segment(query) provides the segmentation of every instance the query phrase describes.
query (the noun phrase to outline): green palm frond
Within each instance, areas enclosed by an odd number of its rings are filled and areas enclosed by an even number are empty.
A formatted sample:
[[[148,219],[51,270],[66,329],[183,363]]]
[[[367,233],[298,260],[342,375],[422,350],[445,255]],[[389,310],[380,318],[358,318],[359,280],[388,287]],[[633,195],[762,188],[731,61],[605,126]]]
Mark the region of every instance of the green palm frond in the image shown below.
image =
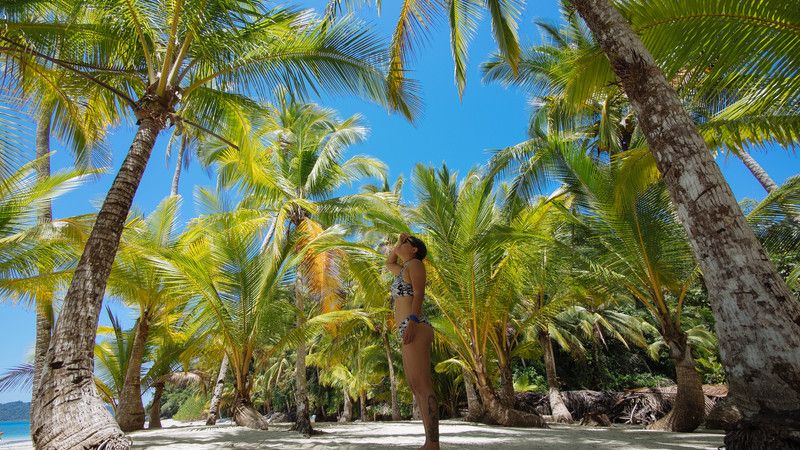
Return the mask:
[[[31,389],[33,382],[34,368],[33,364],[26,363],[14,367],[5,371],[4,373],[0,374],[0,392],[7,392],[13,390],[17,390],[26,391]]]
[[[644,2],[632,1],[620,5],[623,12],[668,76],[673,77],[684,71],[692,75],[702,73],[702,85],[697,87],[706,91],[725,89],[759,92],[759,103],[765,106],[777,104],[797,104],[796,92],[800,92],[800,79],[794,69],[800,62],[800,33],[797,26],[800,22],[800,15],[791,4],[778,0],[752,0],[733,3],[722,0],[690,0],[678,4],[667,1]]]

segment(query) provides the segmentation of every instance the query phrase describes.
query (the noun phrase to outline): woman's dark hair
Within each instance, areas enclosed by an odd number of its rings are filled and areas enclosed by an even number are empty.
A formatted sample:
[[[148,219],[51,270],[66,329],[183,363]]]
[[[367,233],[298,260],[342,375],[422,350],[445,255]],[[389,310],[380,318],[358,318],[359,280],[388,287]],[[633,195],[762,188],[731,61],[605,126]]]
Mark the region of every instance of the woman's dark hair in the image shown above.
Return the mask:
[[[414,256],[417,260],[423,260],[427,254],[427,250],[426,246],[422,240],[413,236],[409,236],[408,241],[411,245],[413,247],[417,249],[417,251]]]

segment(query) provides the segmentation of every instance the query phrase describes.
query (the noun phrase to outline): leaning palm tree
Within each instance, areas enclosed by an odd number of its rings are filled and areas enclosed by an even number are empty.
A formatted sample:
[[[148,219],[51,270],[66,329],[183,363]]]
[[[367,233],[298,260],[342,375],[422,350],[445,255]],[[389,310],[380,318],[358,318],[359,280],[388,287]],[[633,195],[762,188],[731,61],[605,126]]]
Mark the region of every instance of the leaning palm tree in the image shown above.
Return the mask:
[[[222,337],[235,381],[234,421],[239,425],[260,429],[266,429],[266,421],[252,406],[251,394],[253,383],[251,371],[255,350],[277,336],[283,336],[290,327],[292,311],[285,299],[289,294],[290,279],[287,275],[294,264],[290,244],[261,248],[257,238],[259,230],[265,227],[268,218],[256,210],[239,209],[200,217],[186,231],[176,252],[161,262],[167,284],[172,292],[197,299],[199,310],[199,319],[208,328]],[[208,199],[214,197],[207,192]]]
[[[112,92],[120,105],[135,115],[138,125],[133,144],[104,202],[66,298],[56,329],[33,413],[40,427],[32,431],[35,443],[45,447],[54,441],[66,447],[127,442],[94,394],[90,383],[92,364],[89,354],[103,295],[124,222],[157,137],[171,122],[181,121],[228,140],[213,131],[218,118],[210,115],[200,124],[179,115],[181,106],[194,100],[212,105],[217,94],[266,97],[277,83],[286,84],[294,91],[320,88],[362,95],[383,104],[388,104],[384,79],[384,52],[373,37],[352,21],[321,21],[304,12],[280,8],[268,10],[260,2],[227,0],[147,3],[104,0],[82,2],[73,9],[67,27],[47,16],[32,23],[20,20],[19,9],[48,9],[50,3],[43,0],[3,6],[1,50],[4,54],[24,55],[50,67],[59,66]],[[59,48],[77,43],[85,47],[80,59],[61,60]],[[64,373],[84,373],[83,382],[66,384]],[[399,105],[410,97],[404,96],[393,103]],[[77,394],[81,401],[65,400]],[[410,116],[413,108],[402,109]]]
[[[133,218],[122,234],[120,248],[115,260],[109,279],[108,290],[109,294],[138,309],[139,313],[135,328],[135,335],[116,414],[116,419],[122,430],[127,432],[142,429],[145,421],[145,414],[141,391],[142,365],[151,328],[165,325],[181,307],[180,298],[168,293],[162,279],[162,274],[149,257],[168,252],[177,244],[177,222],[180,203],[178,197],[166,197],[149,216]]]
[[[646,308],[657,322],[660,333],[666,343],[677,373],[678,390],[673,410],[650,427],[678,431],[693,431],[702,423],[705,403],[700,375],[695,368],[691,347],[681,321],[684,301],[689,288],[697,279],[698,272],[685,235],[676,218],[664,188],[660,183],[649,185],[627,169],[623,163],[606,165],[574,150],[572,155],[565,155],[563,176],[566,184],[586,214],[579,217],[585,227],[586,238],[590,245],[587,260],[591,262],[587,269],[590,276],[597,276],[600,283],[599,290],[612,293],[618,288]]]
[[[597,275],[596,289],[611,298],[615,296],[615,286],[623,286],[622,292],[645,306],[659,324],[660,332],[670,349],[670,355],[677,368],[679,391],[673,411],[652,427],[690,432],[702,423],[704,404],[700,377],[696,370],[685,331],[681,326],[682,303],[688,288],[697,277],[688,242],[671,214],[671,205],[657,181],[659,177],[655,170],[642,170],[640,150],[628,150],[616,155],[610,165],[587,153],[582,135],[549,133],[541,129],[532,144],[536,151],[521,153],[524,157],[513,166],[517,171],[511,186],[535,186],[543,179],[559,179],[569,194],[569,207],[575,209],[577,218],[583,221],[591,243],[584,257],[587,266],[574,268]],[[508,149],[499,153],[500,166],[521,156]],[[527,189],[514,188],[511,192],[517,195]]]
[[[610,61],[636,111],[642,128],[700,266],[715,316],[722,360],[727,372],[733,398],[743,414],[746,426],[729,432],[725,440],[729,448],[777,447],[794,445],[799,426],[779,424],[776,419],[797,410],[800,399],[800,387],[785,378],[786,373],[800,374],[800,359],[794,349],[800,346],[800,325],[793,318],[800,317],[800,307],[785,282],[777,272],[746,221],[730,189],[688,114],[683,110],[677,95],[629,24],[615,7],[605,0],[573,0],[572,4],[585,21]],[[766,2],[784,13],[778,17],[793,17],[784,2]]]
[[[561,27],[545,22],[536,22],[545,37],[545,43],[523,50],[517,71],[503,54],[494,55],[481,66],[486,80],[521,86],[535,96],[538,107],[532,116],[532,123],[545,118],[557,129],[561,124],[584,131],[598,142],[594,145],[598,151],[622,151],[637,147],[632,139],[643,140],[630,104],[625,97],[607,59],[578,17],[562,6],[565,25]],[[751,157],[746,147],[778,142],[787,149],[799,143],[800,111],[794,102],[762,103],[753,101],[752,87],[745,84],[727,84],[723,92],[713,91],[714,76],[706,75],[698,59],[708,60],[708,56],[696,57],[707,49],[693,40],[688,54],[673,52],[677,39],[683,39],[682,31],[670,30],[671,26],[696,32],[707,26],[705,22],[724,15],[724,1],[713,5],[692,5],[691,8],[710,8],[704,14],[686,15],[682,7],[675,9],[662,4],[652,12],[649,5],[631,1],[626,6],[645,32],[646,43],[658,41],[656,57],[661,67],[667,70],[685,106],[691,113],[709,147],[716,152],[725,151],[739,158],[768,192],[778,187],[762,167]],[[745,64],[748,54],[734,53],[726,64],[732,65]],[[758,21],[764,25],[753,27],[762,35],[769,35],[774,24]],[[653,31],[667,27],[668,33]]]

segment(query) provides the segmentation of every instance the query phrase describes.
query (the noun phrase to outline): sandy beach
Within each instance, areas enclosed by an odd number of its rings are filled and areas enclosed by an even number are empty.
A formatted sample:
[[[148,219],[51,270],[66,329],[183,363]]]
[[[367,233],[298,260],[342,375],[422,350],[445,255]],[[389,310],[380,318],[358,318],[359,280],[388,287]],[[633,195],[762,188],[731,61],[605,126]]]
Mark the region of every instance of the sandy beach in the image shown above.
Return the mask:
[[[206,427],[202,422],[186,423],[165,421],[166,427],[159,430],[134,432],[130,434],[136,449],[210,450],[217,449],[333,449],[418,448],[424,440],[421,422],[377,422],[340,424],[330,423],[317,423],[314,428],[324,433],[307,438],[288,430],[291,424],[274,424],[269,431],[256,431],[226,423]],[[716,449],[723,444],[723,434],[716,432],[677,433],[655,432],[626,427],[594,428],[569,425],[551,425],[551,429],[534,429],[491,427],[486,425],[449,420],[442,422],[440,428],[442,448],[476,449],[480,448],[589,450],[593,449],[656,449],[663,450],[698,449]],[[31,449],[30,441],[11,445],[0,443],[0,448]]]

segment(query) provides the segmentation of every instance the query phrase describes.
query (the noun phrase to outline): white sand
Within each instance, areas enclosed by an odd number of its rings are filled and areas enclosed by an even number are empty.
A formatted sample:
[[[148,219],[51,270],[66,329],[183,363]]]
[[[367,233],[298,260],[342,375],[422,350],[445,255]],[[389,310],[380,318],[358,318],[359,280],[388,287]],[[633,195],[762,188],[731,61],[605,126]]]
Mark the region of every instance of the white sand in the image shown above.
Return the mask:
[[[136,449],[208,450],[217,449],[331,449],[418,448],[424,440],[423,428],[420,421],[352,423],[348,424],[318,423],[314,428],[324,433],[307,438],[288,430],[290,424],[273,424],[269,431],[252,430],[225,423],[214,426],[205,426],[202,422],[184,423],[164,420],[164,429],[151,431],[145,430],[130,434]],[[575,426],[553,425],[548,429],[512,428],[492,427],[480,424],[446,420],[440,424],[441,448],[461,449],[484,448],[584,450],[593,449],[656,449],[671,450],[694,449],[716,449],[723,445],[723,434],[715,432],[677,433],[656,432],[627,427],[596,428]],[[10,447],[0,444],[0,448],[31,449],[30,441]]]
[[[294,432],[288,431],[289,424],[275,424],[267,431],[258,431],[230,425],[218,425],[214,427],[196,426],[132,433],[134,448],[143,449],[169,448],[179,450],[244,449],[268,448],[293,449],[368,449],[392,447],[403,448],[418,448],[425,439],[421,421],[405,422],[376,422],[343,424],[319,423],[314,426],[324,434],[305,438]],[[443,448],[460,448],[558,449],[571,450],[598,449],[661,449],[668,450],[691,449],[715,449],[723,445],[723,434],[713,432],[683,433],[654,432],[626,427],[596,428],[574,426],[552,425],[550,429],[511,428],[493,427],[479,424],[448,420],[441,423],[440,428],[441,443]]]

